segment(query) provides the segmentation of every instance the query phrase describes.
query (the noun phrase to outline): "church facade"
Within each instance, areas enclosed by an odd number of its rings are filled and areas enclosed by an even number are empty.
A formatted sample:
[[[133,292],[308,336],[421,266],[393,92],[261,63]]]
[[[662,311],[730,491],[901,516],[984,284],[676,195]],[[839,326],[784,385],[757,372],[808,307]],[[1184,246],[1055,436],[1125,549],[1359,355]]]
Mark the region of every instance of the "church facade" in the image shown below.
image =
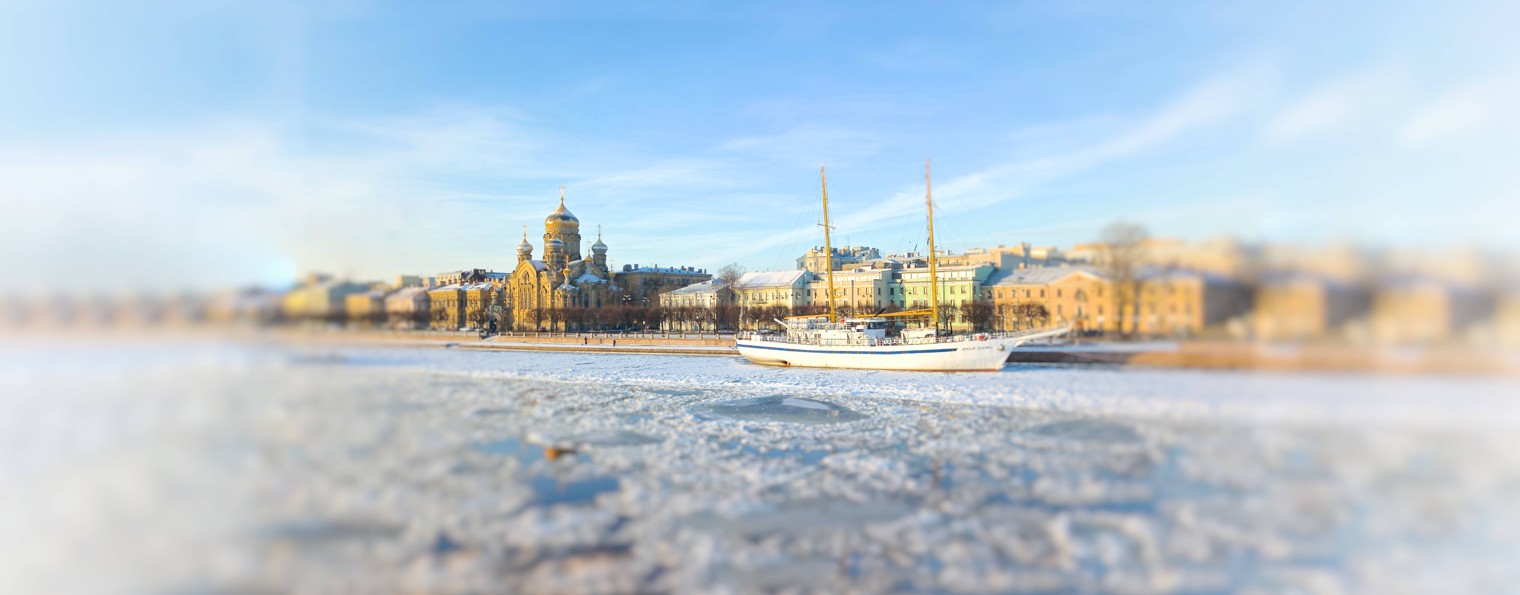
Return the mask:
[[[567,331],[566,324],[555,324],[559,317],[555,311],[571,308],[600,308],[615,305],[618,288],[607,265],[607,247],[601,240],[599,231],[597,240],[590,248],[590,259],[583,257],[579,221],[565,206],[562,188],[558,208],[545,219],[542,258],[534,258],[534,248],[528,241],[525,226],[522,240],[517,247],[517,265],[505,282],[506,298],[513,328],[517,330],[533,330],[555,326]]]

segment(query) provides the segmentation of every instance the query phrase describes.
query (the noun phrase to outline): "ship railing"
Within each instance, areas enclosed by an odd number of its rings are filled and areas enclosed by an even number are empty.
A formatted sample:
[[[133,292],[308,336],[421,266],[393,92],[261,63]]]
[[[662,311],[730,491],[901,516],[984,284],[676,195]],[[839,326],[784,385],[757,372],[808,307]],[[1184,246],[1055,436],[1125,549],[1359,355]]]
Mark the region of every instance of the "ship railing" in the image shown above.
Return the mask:
[[[780,343],[829,346],[881,346],[950,343],[1014,339],[1051,331],[1061,330],[1061,326],[1019,331],[993,331],[908,340],[900,338],[888,338],[872,340],[823,340],[806,337],[796,337],[786,334],[739,333],[737,337],[741,339]]]

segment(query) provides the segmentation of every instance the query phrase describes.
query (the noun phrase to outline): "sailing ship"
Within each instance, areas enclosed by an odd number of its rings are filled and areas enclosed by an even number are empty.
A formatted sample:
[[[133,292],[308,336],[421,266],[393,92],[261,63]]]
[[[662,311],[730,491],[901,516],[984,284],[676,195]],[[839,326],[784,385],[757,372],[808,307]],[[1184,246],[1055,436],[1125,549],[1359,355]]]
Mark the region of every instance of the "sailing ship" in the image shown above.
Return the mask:
[[[839,320],[835,309],[832,257],[828,216],[826,170],[820,169],[822,191],[828,297],[827,315],[797,316],[778,321],[785,330],[784,335],[743,334],[736,340],[740,355],[753,362],[766,365],[829,368],[922,371],[998,371],[1006,363],[1011,349],[1026,342],[1066,335],[1069,326],[1012,333],[942,333],[939,327],[939,297],[934,240],[932,191],[930,167],[926,160],[925,174],[928,217],[928,264],[931,290],[929,308]],[[925,326],[895,331],[896,320],[928,319]]]

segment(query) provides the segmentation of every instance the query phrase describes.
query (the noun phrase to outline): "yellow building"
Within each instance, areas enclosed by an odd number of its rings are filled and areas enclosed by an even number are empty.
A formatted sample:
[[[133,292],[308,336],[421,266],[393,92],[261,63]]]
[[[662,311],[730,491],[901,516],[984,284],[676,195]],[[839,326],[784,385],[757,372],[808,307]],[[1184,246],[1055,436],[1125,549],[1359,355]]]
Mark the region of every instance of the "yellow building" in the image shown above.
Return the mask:
[[[1520,348],[1520,286],[1513,286],[1501,291],[1496,299],[1494,318],[1494,325],[1499,345],[1508,348]]]
[[[478,329],[487,327],[491,316],[491,306],[504,303],[504,291],[495,284],[488,282],[466,282],[433,288],[427,291],[432,328],[442,330]]]
[[[787,271],[747,272],[734,283],[735,304],[740,308],[740,323],[743,328],[752,329],[765,326],[774,327],[773,319],[813,310],[810,283],[815,277],[807,270]]]
[[[350,321],[364,325],[377,325],[383,322],[385,315],[384,300],[386,293],[383,289],[376,288],[364,292],[350,294],[345,297],[345,310]]]
[[[1077,332],[1097,331],[1106,333],[1133,332],[1148,336],[1195,336],[1210,328],[1221,327],[1231,319],[1243,314],[1249,306],[1246,294],[1240,286],[1216,276],[1190,271],[1149,270],[1140,272],[1139,299],[1125,301],[1126,311],[1119,314],[1114,284],[1097,270],[1087,267],[1055,267],[1000,271],[982,287],[982,299],[991,301],[996,327],[1002,330],[1018,330],[1049,325],[1069,325]]]
[[[1490,296],[1458,283],[1427,276],[1407,275],[1383,282],[1372,297],[1370,327],[1373,341],[1387,345],[1433,344],[1463,339],[1466,332],[1476,325],[1480,324],[1494,312],[1495,300]]]
[[[1338,332],[1348,321],[1367,315],[1371,300],[1366,292],[1348,284],[1304,273],[1268,274],[1256,291],[1252,329],[1254,337],[1264,340],[1298,340],[1327,338]]]
[[[894,306],[901,307],[901,301],[895,291],[899,286],[896,279],[896,270],[888,268],[873,268],[869,266],[861,266],[846,270],[834,271],[833,276],[834,300],[836,309],[842,316],[859,316],[870,315]],[[828,303],[828,280],[826,274],[819,274],[809,284],[807,295],[811,306],[827,311]]]
[[[734,293],[726,284],[719,280],[710,280],[689,285],[670,292],[663,293],[658,296],[660,306],[665,312],[660,327],[665,330],[693,330],[704,331],[717,330],[722,326],[732,324],[733,320],[725,320],[734,306]]]
[[[1139,334],[1150,336],[1188,337],[1197,335],[1210,328],[1221,327],[1230,320],[1246,313],[1250,306],[1249,297],[1240,285],[1215,275],[1195,271],[1179,270],[1150,270],[1140,274],[1141,286],[1138,308],[1132,309],[1124,324],[1131,329],[1137,325]]]
[[[370,289],[370,285],[332,279],[324,275],[310,275],[305,281],[285,294],[281,305],[287,317],[294,320],[307,319],[340,319],[345,316],[346,297],[351,294],[364,292]]]
[[[981,288],[983,300],[989,301],[993,307],[994,325],[998,330],[1022,330],[1056,324],[1071,324],[1074,331],[1104,330],[1113,327],[1112,308],[1107,302],[1111,292],[1108,281],[1090,269],[1073,267],[1053,267],[1049,268],[1026,268],[1000,271],[988,279]]]
[[[623,305],[634,307],[642,307],[657,306],[661,304],[660,295],[709,280],[713,277],[704,270],[681,266],[675,267],[645,266],[634,264],[623,266],[621,270],[614,274],[614,283],[617,288],[617,301]]]
[[[461,287],[455,284],[431,288],[427,290],[429,309],[429,327],[435,330],[458,330],[464,327],[464,312],[460,305],[463,300]]]

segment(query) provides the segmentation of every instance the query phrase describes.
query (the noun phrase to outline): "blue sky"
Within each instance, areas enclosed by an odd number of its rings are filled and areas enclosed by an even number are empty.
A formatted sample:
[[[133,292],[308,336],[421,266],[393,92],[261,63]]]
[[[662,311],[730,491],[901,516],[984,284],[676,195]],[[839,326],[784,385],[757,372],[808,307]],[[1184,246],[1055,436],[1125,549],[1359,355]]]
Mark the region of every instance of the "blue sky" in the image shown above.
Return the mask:
[[[1520,12],[1514,2],[874,2],[850,3],[204,2],[75,2],[13,0],[0,6],[0,169],[12,215],[0,227],[7,278],[80,289],[226,286],[248,282],[276,283],[312,269],[366,278],[471,267],[510,269],[524,224],[535,241],[562,185],[588,239],[600,223],[614,263],[785,268],[818,237],[818,165],[827,163],[837,240],[903,251],[922,244],[922,160],[933,157],[940,241],[952,249],[1026,241],[1048,246],[1087,241],[1114,218],[1140,220],[1157,235],[1319,243],[1343,241],[1439,247],[1514,247],[1520,137],[1520,47],[1512,32]],[[50,271],[82,267],[94,273],[66,282]]]

